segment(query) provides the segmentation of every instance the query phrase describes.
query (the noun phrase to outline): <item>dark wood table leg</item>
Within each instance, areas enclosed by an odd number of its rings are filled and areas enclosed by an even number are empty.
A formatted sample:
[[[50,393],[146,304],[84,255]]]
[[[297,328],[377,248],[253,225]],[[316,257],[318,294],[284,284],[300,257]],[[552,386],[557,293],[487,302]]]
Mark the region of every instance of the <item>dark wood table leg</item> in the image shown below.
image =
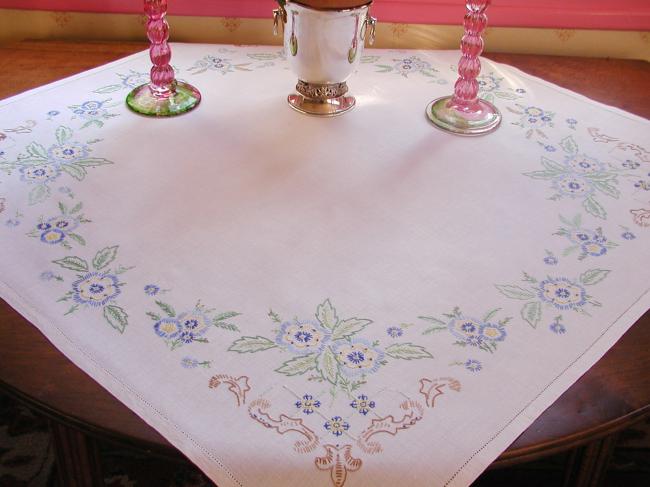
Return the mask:
[[[579,448],[572,452],[568,463],[564,483],[564,487],[600,487],[604,482],[611,457],[617,442],[618,437],[617,433],[591,442],[584,446]]]
[[[87,435],[75,429],[54,421],[50,420],[49,424],[53,439],[58,482],[61,487],[103,487],[104,483],[102,473],[100,457],[96,441]]]

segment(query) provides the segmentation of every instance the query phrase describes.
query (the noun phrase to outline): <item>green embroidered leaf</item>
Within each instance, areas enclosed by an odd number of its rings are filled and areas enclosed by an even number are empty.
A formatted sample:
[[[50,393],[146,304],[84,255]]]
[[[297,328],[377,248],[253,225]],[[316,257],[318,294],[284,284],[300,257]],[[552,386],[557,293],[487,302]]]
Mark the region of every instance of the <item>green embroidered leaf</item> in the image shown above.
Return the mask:
[[[610,270],[596,269],[590,269],[581,274],[579,280],[584,285],[593,285],[598,283],[605,279],[610,272]]]
[[[59,202],[58,205],[58,207],[60,211],[63,215],[66,215],[67,213],[67,207],[61,202]]]
[[[553,179],[562,174],[562,172],[546,170],[547,171],[536,171],[525,173],[523,175],[536,179],[546,180]]]
[[[229,312],[225,312],[218,315],[213,318],[213,322],[216,322],[221,321],[241,315],[241,313],[232,311],[227,311]]]
[[[278,55],[274,53],[255,53],[251,54],[247,54],[247,56],[257,61],[266,61],[273,60],[279,57],[278,56]]]
[[[33,187],[29,194],[28,199],[30,206],[42,202],[48,198],[50,194],[50,190],[48,186],[44,184],[40,184]]]
[[[496,315],[501,308],[497,308],[490,311],[483,317],[483,321],[486,322],[487,322]]]
[[[580,228],[582,223],[582,218],[581,214],[577,214],[572,221],[573,225],[577,228]]]
[[[67,256],[65,258],[53,261],[52,262],[66,269],[72,270],[78,272],[86,272],[89,270],[88,263],[84,259],[74,256]]]
[[[271,309],[270,308],[268,315],[271,319],[272,321],[276,323],[280,323],[282,322],[278,314]]]
[[[73,133],[73,132],[70,128],[62,126],[61,126],[57,128],[56,132],[56,136],[57,140],[60,145],[63,144],[72,137]]]
[[[448,326],[447,325],[447,323],[441,320],[434,317],[423,316],[419,316],[418,318],[423,320],[431,322],[437,324],[441,325],[444,327]]]
[[[329,299],[326,299],[322,304],[318,305],[317,310],[316,317],[321,324],[326,328],[331,330],[337,325],[338,319],[335,308],[332,305]]]
[[[342,338],[349,338],[361,331],[367,326],[373,322],[371,320],[354,318],[351,318],[346,320],[340,321],[338,325],[335,326],[332,333],[332,340],[338,340]]]
[[[110,247],[106,247],[99,251],[97,253],[93,259],[92,264],[96,270],[100,270],[104,268],[114,261],[116,257],[119,246],[114,246]]]
[[[123,86],[120,84],[115,84],[113,85],[109,85],[98,89],[93,91],[93,93],[102,94],[106,94],[115,92],[121,90]]]
[[[81,202],[79,202],[71,209],[69,213],[72,214],[74,214],[78,212],[82,209],[83,205],[83,203]]]
[[[523,306],[521,311],[521,315],[524,320],[529,323],[531,327],[536,328],[542,316],[542,307],[540,301],[535,301],[527,303]]]
[[[121,307],[114,305],[109,305],[104,307],[103,311],[103,315],[110,325],[121,333],[124,333],[125,329],[128,324],[128,315]]]
[[[85,177],[87,173],[84,168],[75,164],[63,164],[61,167],[62,170],[77,180],[82,181]]]
[[[168,316],[172,318],[176,316],[176,312],[172,306],[159,300],[154,301]]]
[[[86,241],[85,240],[81,235],[74,233],[68,233],[67,236],[71,238],[81,245],[84,246],[86,245]]]
[[[566,154],[575,155],[578,153],[578,146],[572,136],[569,136],[561,140],[560,145]]]
[[[411,360],[425,358],[434,358],[424,347],[410,343],[401,343],[399,344],[394,344],[387,347],[385,351],[386,355],[396,359]]]
[[[600,171],[599,172],[595,172],[584,174],[583,176],[592,181],[617,181],[617,173],[604,172]]]
[[[620,195],[620,191],[614,186],[604,181],[594,181],[593,184],[596,189],[614,198],[618,199]]]
[[[274,370],[288,376],[301,375],[312,369],[316,368],[316,355],[312,353],[304,356],[299,356],[284,362],[282,366]]]
[[[74,164],[78,166],[92,167],[113,164],[113,162],[103,158],[86,158],[86,159],[75,161]]]
[[[40,144],[36,142],[31,142],[26,148],[27,152],[32,156],[39,159],[42,164],[42,159],[47,159],[47,152],[45,148]]]
[[[317,357],[316,368],[323,378],[332,384],[336,384],[338,375],[338,363],[335,356],[330,347],[326,347],[324,351]]]
[[[253,353],[277,347],[277,346],[273,341],[261,336],[249,337],[251,336],[245,336],[236,340],[228,349],[228,351],[232,351],[240,353]]]
[[[599,203],[592,197],[588,197],[583,200],[583,207],[586,211],[592,215],[602,219],[606,219],[607,213],[603,206]]]
[[[518,96],[516,94],[507,92],[495,92],[495,95],[500,98],[503,99],[510,100],[514,100],[518,98]]]
[[[535,297],[534,293],[518,286],[504,285],[496,285],[496,288],[503,294],[507,297],[514,299],[527,300],[531,299]]]
[[[213,326],[230,331],[240,332],[239,328],[235,325],[231,323],[220,321],[213,321]]]
[[[163,318],[161,316],[155,313],[151,312],[147,312],[146,315],[152,319],[154,321],[159,321]]]
[[[447,329],[447,326],[434,326],[427,329],[422,332],[423,335],[427,335],[435,332],[442,331]]]
[[[542,164],[547,170],[552,171],[556,171],[559,173],[563,173],[567,171],[567,168],[563,165],[544,157],[541,158]]]

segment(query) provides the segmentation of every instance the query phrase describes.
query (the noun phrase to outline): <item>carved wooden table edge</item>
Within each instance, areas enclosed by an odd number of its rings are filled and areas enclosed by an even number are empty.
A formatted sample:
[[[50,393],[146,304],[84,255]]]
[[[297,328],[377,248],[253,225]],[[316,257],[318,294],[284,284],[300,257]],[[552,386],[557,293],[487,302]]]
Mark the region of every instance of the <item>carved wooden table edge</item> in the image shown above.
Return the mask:
[[[647,95],[647,87],[650,83],[650,63],[639,61],[486,53],[485,57],[516,66],[524,71],[607,104],[627,110],[644,117],[650,117],[650,99]],[[106,63],[145,49],[146,43],[116,42],[25,41],[0,47],[0,99]],[[517,446],[519,439],[494,462],[490,468],[499,468],[521,463],[581,447],[585,447],[583,464],[570,485],[580,486],[597,485],[600,481],[617,432],[650,415],[650,358],[641,356],[641,376],[640,392],[631,393],[625,385],[614,384],[623,388],[624,398],[611,408],[622,413],[608,421],[529,445]],[[87,467],[74,466],[74,456],[59,455],[56,460],[60,467],[70,469],[63,485],[70,486],[94,485],[99,482],[96,450],[91,438],[98,438],[129,447],[134,447],[167,459],[179,460],[185,457],[141,420],[141,431],[152,430],[137,437],[83,419],[56,408],[8,383],[0,373],[0,389],[51,419],[55,443],[63,449],[78,449],[75,453],[85,455]],[[0,299],[0,319],[0,330],[0,336],[10,335],[9,326],[29,327],[33,336],[39,335],[50,353],[60,354],[28,321],[10,316],[17,313]],[[650,313],[646,313],[625,335],[633,334],[635,338],[626,340],[643,344],[650,342]],[[95,383],[96,400],[119,404],[117,400]],[[609,377],[601,372],[590,386],[597,387]],[[625,356],[615,345],[599,363],[610,355]],[[590,371],[575,384],[583,383]]]

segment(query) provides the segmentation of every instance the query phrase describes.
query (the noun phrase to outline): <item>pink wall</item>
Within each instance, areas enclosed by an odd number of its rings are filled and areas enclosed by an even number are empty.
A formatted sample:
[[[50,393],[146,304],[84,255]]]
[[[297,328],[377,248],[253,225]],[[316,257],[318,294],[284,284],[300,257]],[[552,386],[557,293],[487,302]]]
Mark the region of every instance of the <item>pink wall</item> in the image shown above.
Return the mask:
[[[490,25],[497,26],[609,29],[632,30],[650,30],[650,0],[494,0],[489,12]],[[372,11],[381,21],[392,22],[443,24],[459,24],[464,12],[464,0],[375,0]],[[274,0],[169,0],[170,13],[182,15],[193,15],[270,18],[272,9],[276,4]],[[142,11],[142,0],[0,0],[0,8],[7,8],[96,12],[133,13]]]

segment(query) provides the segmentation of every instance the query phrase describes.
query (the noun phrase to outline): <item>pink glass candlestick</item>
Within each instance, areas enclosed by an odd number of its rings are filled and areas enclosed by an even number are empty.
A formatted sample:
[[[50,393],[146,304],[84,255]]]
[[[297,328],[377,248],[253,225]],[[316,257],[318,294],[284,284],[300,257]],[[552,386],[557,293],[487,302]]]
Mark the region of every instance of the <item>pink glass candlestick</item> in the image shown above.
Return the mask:
[[[426,111],[427,116],[435,126],[445,131],[460,135],[472,136],[485,134],[496,130],[501,121],[501,115],[498,109],[490,103],[478,98],[479,85],[476,79],[480,73],[481,67],[479,56],[483,50],[484,43],[481,35],[487,24],[487,16],[485,12],[491,0],[468,0],[466,4],[467,12],[464,18],[464,26],[465,32],[461,42],[462,57],[459,62],[458,69],[459,77],[455,84],[453,95],[436,99],[429,104]]]
[[[144,9],[147,16],[147,36],[151,43],[150,56],[153,66],[150,73],[150,83],[135,88],[127,97],[127,105],[134,111],[143,115],[161,117],[173,116],[188,112],[197,106],[201,100],[201,96],[198,90],[189,84],[175,80],[174,69],[170,66],[171,50],[167,42],[169,37],[169,26],[165,18],[167,11],[167,0],[144,0]]]

